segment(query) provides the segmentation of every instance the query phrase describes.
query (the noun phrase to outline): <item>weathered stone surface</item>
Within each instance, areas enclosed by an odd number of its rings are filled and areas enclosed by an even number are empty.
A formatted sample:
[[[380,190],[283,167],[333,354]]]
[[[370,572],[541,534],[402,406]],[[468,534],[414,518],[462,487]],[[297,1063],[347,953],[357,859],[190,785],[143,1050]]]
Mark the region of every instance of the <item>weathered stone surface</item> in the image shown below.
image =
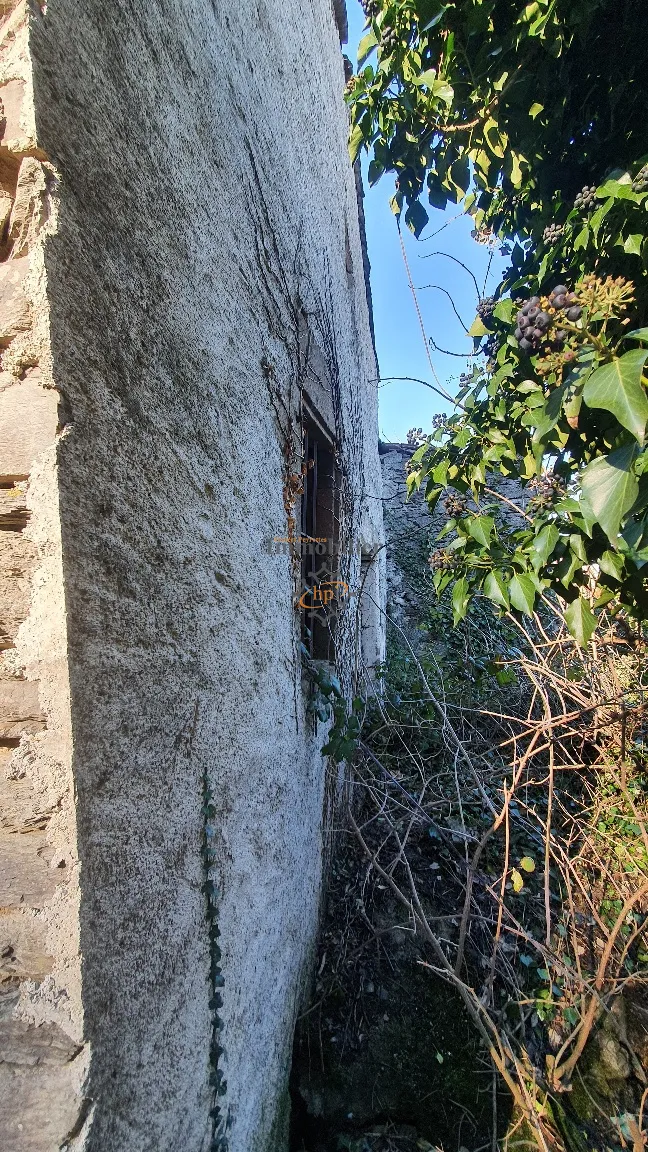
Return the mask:
[[[31,141],[25,138],[25,133],[22,121],[22,113],[25,101],[25,84],[22,79],[14,78],[0,85],[0,122],[1,126],[0,144],[11,151],[21,151],[30,145]]]
[[[46,835],[41,831],[10,833],[0,828],[0,908],[25,907],[41,908],[52,895],[61,878],[54,869],[50,869]]]
[[[9,681],[0,681],[0,739],[18,739],[21,735],[38,732],[45,727],[45,719],[40,705],[37,683],[21,680],[11,680]]]
[[[51,971],[53,962],[47,946],[45,924],[37,916],[27,915],[25,908],[0,908],[0,998],[10,992],[14,994],[11,1010],[15,1007],[17,992],[21,982],[26,980],[41,982]],[[0,1032],[2,1029],[2,1012],[0,1007]]]
[[[62,1146],[61,1141],[74,1127],[78,1110],[76,1094],[78,1075],[74,1060],[79,1058],[79,1047],[56,1025],[35,1026],[13,1021],[0,1021],[0,1120],[3,1152],[52,1152]]]
[[[14,200],[9,222],[9,242],[13,259],[25,256],[37,241],[47,215],[47,172],[45,166],[36,158],[28,156],[21,161]]]
[[[30,601],[30,580],[36,561],[36,549],[33,543],[22,534],[11,532],[0,532],[0,650],[13,647],[19,627],[28,616]]]
[[[23,258],[0,263],[0,346],[8,344],[15,336],[29,328],[30,324],[30,314],[29,305],[23,289],[23,281],[28,269],[28,258]]]
[[[0,6],[0,96],[4,105],[3,135],[0,144],[0,223],[3,227],[0,270],[3,354],[0,376],[0,467],[3,483],[14,485],[0,491],[0,645],[3,649],[0,688],[0,1000],[0,1142],[3,1152],[53,1152],[65,1143],[67,1135],[82,1128],[86,1055],[78,1055],[82,1029],[79,964],[78,897],[73,796],[70,766],[69,698],[56,470],[57,393],[42,386],[36,366],[42,363],[49,382],[50,356],[43,241],[52,224],[52,201],[46,187],[52,171],[38,161],[44,154],[36,147],[28,22],[42,18],[39,6],[24,1]],[[19,287],[16,273],[27,271]],[[10,221],[5,208],[13,203]]]
[[[13,197],[10,192],[0,188],[0,240],[2,239],[6,225],[10,217],[13,204]]]
[[[38,372],[21,381],[16,381],[0,390],[0,481],[13,481],[27,478],[37,457],[51,444],[56,435],[58,396],[54,390],[42,388]]]

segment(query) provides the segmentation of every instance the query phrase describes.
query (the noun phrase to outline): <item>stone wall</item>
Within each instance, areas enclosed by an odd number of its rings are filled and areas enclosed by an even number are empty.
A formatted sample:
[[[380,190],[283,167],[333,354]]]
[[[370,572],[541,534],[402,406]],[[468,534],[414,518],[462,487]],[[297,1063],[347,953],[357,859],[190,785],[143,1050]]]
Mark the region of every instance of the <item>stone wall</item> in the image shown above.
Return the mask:
[[[424,496],[424,488],[415,491],[408,501],[406,483],[406,466],[415,449],[404,443],[380,443],[385,532],[387,541],[386,556],[386,577],[388,617],[405,630],[410,642],[416,641],[421,615],[422,583],[428,575],[427,556],[437,547],[443,546],[435,540],[448,518],[442,497],[430,515]],[[485,499],[494,502],[503,525],[515,529],[525,526],[516,509],[524,510],[531,495],[516,479],[503,477],[500,473],[490,475],[490,488],[500,497],[486,495]],[[476,508],[469,498],[469,507]]]
[[[352,593],[359,583],[359,537],[381,544],[376,389],[355,181],[347,158],[343,63],[331,0],[245,0],[233,6],[205,0],[85,0],[1,4],[0,98],[6,111],[0,153],[5,225],[0,281],[2,307],[1,448],[3,715],[0,1081],[0,1124],[5,1152],[43,1152],[63,1148],[111,1152],[196,1152],[217,1147],[212,1125],[214,1032],[219,1043],[220,1135],[231,1152],[268,1152],[285,1146],[285,1092],[293,1029],[316,934],[321,882],[324,807],[332,791],[319,750],[326,734],[309,713],[294,600],[298,575],[289,556],[270,554],[267,541],[285,532],[299,478],[300,420],[305,396],[326,409],[341,478],[340,516]],[[205,892],[205,822],[213,848],[222,1008],[214,1000],[213,961]],[[359,629],[381,658],[380,559]],[[339,627],[342,680],[351,681],[357,604],[352,598]],[[202,810],[205,786],[216,814]]]

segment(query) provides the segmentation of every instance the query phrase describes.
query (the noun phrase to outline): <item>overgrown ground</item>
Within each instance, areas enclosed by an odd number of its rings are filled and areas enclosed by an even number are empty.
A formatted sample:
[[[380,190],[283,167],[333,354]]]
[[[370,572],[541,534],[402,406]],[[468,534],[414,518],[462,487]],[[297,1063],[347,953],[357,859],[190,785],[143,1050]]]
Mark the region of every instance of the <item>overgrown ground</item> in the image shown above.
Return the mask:
[[[542,1149],[546,1152],[645,1150],[648,1049],[648,951],[642,943],[648,896],[648,734],[645,730],[645,638],[620,617],[602,622],[596,645],[585,651],[572,641],[551,599],[532,620],[501,614],[479,599],[456,631],[451,630],[451,605],[432,596],[428,577],[422,577],[418,633],[392,627],[389,661],[367,698],[349,805],[339,837],[312,1005],[300,1025],[296,1050],[295,1095],[304,1105],[295,1125],[294,1148],[313,1151],[441,1148],[443,1152]]]

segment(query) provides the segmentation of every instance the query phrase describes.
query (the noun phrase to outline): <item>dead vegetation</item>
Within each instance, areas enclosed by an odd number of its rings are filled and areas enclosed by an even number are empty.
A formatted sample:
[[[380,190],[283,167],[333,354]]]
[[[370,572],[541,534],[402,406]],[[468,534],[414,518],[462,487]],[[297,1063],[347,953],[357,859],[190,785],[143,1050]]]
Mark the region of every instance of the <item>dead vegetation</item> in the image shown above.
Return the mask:
[[[446,1103],[442,1152],[497,1152],[646,1149],[646,1076],[648,947],[642,942],[648,908],[648,812],[643,639],[625,623],[608,620],[596,645],[585,652],[575,644],[551,603],[525,623],[509,615],[498,620],[479,603],[442,651],[432,641],[414,649],[400,629],[382,680],[370,692],[346,819],[360,854],[346,846],[340,854],[321,951],[316,993],[307,1028],[311,1062],[357,1063],[376,1016],[390,1016],[394,972],[415,967],[463,1009],[457,1016],[470,1023],[457,1080],[470,1083],[471,1098]],[[386,1130],[375,1137],[352,1115],[336,1147],[356,1150],[408,1146]],[[445,1059],[432,1027],[420,1083],[433,1084]],[[376,1118],[400,1124],[415,1117],[399,1114],[377,1102]],[[429,637],[447,635],[442,605],[429,622]],[[411,1147],[433,1148],[430,1126]],[[391,979],[392,987],[382,1003],[375,998]]]

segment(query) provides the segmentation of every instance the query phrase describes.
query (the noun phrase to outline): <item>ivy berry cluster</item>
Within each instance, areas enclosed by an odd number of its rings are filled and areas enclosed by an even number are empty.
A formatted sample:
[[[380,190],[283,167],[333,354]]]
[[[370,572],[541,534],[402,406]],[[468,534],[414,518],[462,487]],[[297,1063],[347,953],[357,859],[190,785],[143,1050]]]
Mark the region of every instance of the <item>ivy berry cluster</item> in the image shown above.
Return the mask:
[[[393,28],[385,25],[381,32],[381,47],[384,52],[388,54],[392,53],[395,50],[399,43],[399,33]]]
[[[445,509],[449,517],[458,518],[466,513],[467,509],[467,502],[465,497],[452,494],[443,502]]]
[[[531,297],[516,314],[517,325],[514,334],[521,351],[530,354],[539,352],[543,341],[550,339],[549,332],[560,318],[559,312],[572,324],[582,316],[582,310],[577,296],[564,285],[557,285],[547,298]],[[561,348],[567,340],[567,332],[563,329],[557,328],[551,334],[551,341],[557,349]]]
[[[449,551],[444,549],[438,549],[429,556],[428,563],[433,571],[446,570],[450,570],[454,567],[455,559]]]
[[[565,231],[564,226],[557,224],[550,224],[543,230],[543,239],[546,244],[553,246],[558,243],[563,236]]]
[[[574,207],[577,211],[584,212],[590,211],[595,205],[597,201],[596,186],[584,186],[580,193],[576,197],[574,203]]]
[[[489,297],[480,300],[477,309],[477,313],[481,320],[484,322],[488,321],[492,315],[496,306],[496,302],[493,297]]]
[[[360,0],[362,9],[367,19],[374,19],[379,15],[381,8],[380,3],[376,0]]]

